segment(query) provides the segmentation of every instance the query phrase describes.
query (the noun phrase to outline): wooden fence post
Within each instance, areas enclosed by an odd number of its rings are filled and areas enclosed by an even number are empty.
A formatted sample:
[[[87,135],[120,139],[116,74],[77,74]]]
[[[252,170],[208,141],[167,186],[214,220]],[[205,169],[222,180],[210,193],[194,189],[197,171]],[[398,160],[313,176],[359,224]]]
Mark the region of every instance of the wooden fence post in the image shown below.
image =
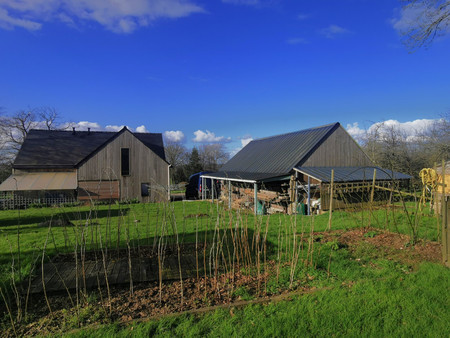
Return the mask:
[[[373,205],[374,193],[376,177],[376,170],[374,167],[373,177],[371,193],[370,198],[370,203],[369,220],[368,227],[372,226],[371,225],[371,221],[373,209]]]
[[[442,199],[442,248],[443,260],[444,264],[448,267],[450,267],[450,238],[449,223],[450,209],[449,196],[447,196]]]
[[[446,194],[446,184],[445,180],[446,172],[446,165],[445,161],[442,161],[442,195],[441,204],[442,226],[442,231],[441,235],[442,241],[442,247],[443,261],[446,266],[450,266],[450,252],[449,248],[450,240],[450,232],[448,228],[449,218],[449,209],[450,207],[449,202],[449,198]]]
[[[331,172],[331,182],[330,189],[331,189],[330,193],[330,197],[329,218],[327,230],[329,231],[331,230],[332,216],[333,197],[334,185],[334,169],[332,169]]]

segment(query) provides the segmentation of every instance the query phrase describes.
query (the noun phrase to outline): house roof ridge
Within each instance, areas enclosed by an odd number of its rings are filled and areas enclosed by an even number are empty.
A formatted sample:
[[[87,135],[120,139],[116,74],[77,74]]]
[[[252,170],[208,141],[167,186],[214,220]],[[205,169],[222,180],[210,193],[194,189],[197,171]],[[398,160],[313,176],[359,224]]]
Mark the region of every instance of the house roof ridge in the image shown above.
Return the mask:
[[[52,130],[46,129],[33,128],[28,131],[30,132],[61,132],[73,134],[73,130],[65,129],[50,129]],[[121,129],[116,131],[98,130],[76,130],[77,133],[101,133],[108,134],[106,133],[115,134],[125,129],[123,129],[124,128]],[[134,132],[127,128],[125,128],[133,134],[143,134],[158,135],[162,135],[162,133],[152,132],[138,132],[134,131]]]
[[[333,126],[340,125],[340,123],[339,122],[335,122],[333,123],[332,123],[320,126],[308,128],[300,130],[284,133],[276,135],[269,136],[256,139],[255,139],[250,142],[256,141],[265,140],[278,137],[295,134],[302,132],[312,131],[312,130],[324,128]]]

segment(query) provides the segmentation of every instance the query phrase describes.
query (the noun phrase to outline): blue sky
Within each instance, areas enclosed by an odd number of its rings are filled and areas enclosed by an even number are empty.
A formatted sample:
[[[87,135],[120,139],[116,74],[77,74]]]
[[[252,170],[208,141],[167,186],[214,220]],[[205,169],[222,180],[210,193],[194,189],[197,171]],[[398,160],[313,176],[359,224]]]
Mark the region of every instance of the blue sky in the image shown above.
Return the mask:
[[[79,128],[90,126],[100,129],[112,129],[122,125],[152,132],[170,132],[168,136],[182,137],[188,148],[199,141],[224,142],[231,153],[239,148],[245,140],[273,135],[339,121],[353,132],[369,127],[376,122],[392,120],[410,124],[416,120],[436,119],[450,110],[450,38],[437,38],[429,48],[411,53],[402,45],[398,30],[405,22],[401,1],[385,0],[300,1],[296,0],[132,0],[123,3],[105,0],[0,0],[0,106],[8,113],[29,107],[52,106],[60,112],[64,120],[80,123]]]

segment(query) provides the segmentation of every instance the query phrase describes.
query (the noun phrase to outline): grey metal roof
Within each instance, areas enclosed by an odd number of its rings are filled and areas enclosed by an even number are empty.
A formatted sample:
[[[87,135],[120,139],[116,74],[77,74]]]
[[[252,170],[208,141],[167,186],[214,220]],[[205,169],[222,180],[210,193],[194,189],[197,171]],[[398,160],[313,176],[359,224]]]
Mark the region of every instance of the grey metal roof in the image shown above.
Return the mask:
[[[71,168],[75,167],[82,161],[126,130],[125,128],[118,132],[88,131],[71,131],[49,130],[30,130],[14,162],[13,167],[18,169],[23,168]],[[142,142],[160,157],[165,160],[163,142],[161,134],[146,133],[132,133]]]
[[[235,172],[228,172],[218,171],[220,172],[215,172],[202,175],[203,177],[216,178],[222,178],[226,180],[228,179],[232,180],[253,181],[263,181],[267,179],[276,177],[280,176],[279,174],[275,173],[257,173]]]
[[[224,177],[240,179],[244,178],[250,180],[262,180],[267,178],[281,176],[289,174],[291,170],[303,160],[305,160],[316,148],[322,144],[324,140],[340,126],[339,122],[326,125],[285,134],[254,140],[249,143],[222,167],[219,172],[220,177]]]
[[[371,181],[373,178],[375,168],[376,170],[376,180],[409,179],[411,178],[411,176],[401,173],[378,167],[308,167],[295,167],[294,169],[299,171],[309,176],[317,179],[323,182],[331,182],[331,172],[334,168],[334,182],[344,182],[367,181]]]

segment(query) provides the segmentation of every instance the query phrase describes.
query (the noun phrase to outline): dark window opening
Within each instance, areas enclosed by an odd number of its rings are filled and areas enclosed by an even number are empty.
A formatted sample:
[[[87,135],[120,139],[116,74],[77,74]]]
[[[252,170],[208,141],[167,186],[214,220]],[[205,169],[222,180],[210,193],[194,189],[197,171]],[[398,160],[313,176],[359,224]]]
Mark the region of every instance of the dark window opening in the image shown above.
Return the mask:
[[[141,196],[144,197],[150,196],[150,187],[149,183],[141,183]]]
[[[129,148],[121,148],[121,174],[122,176],[126,176],[130,175],[130,165]]]

